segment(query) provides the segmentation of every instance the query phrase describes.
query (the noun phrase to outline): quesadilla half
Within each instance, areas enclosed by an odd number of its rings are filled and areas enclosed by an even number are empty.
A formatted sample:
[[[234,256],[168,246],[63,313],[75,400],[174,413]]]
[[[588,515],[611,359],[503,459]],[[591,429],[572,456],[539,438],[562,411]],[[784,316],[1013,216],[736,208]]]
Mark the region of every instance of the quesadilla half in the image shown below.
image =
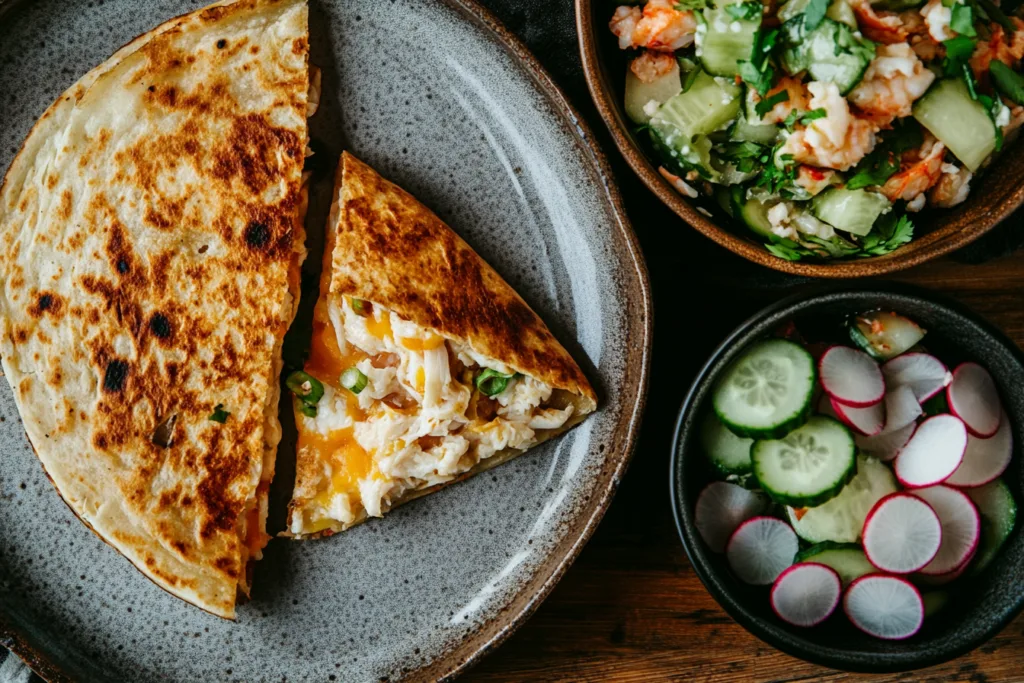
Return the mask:
[[[521,297],[452,230],[413,197],[346,152],[336,178],[336,194],[327,229],[327,248],[309,358],[304,371],[291,374],[287,383],[293,392],[298,433],[297,475],[286,535],[297,537],[325,536],[340,531],[446,485],[507,461],[574,426],[597,407],[596,395],[580,368]]]
[[[266,498],[281,434],[278,415],[281,341],[296,311],[304,246],[306,121],[318,98],[309,94],[307,6],[303,0],[240,0],[222,2],[170,21],[131,42],[72,86],[40,118],[8,171],[0,195],[0,355],[30,441],[54,485],[76,515],[157,584],[177,596],[219,616],[233,618],[237,593],[248,593],[250,561],[260,558],[265,542]]]

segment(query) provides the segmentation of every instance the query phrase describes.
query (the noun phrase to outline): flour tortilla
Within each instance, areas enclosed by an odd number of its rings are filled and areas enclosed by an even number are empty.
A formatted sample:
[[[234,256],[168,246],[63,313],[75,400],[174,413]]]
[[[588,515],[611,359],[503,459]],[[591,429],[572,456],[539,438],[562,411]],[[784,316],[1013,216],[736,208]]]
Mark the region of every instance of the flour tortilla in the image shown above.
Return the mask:
[[[83,521],[160,586],[179,597],[222,617],[233,618],[238,591],[247,591],[247,533],[259,540],[280,431],[277,416],[281,341],[297,307],[306,197],[302,176],[307,139],[308,43],[307,8],[304,0],[241,0],[219,3],[168,22],[130,43],[71,87],[39,119],[7,173],[0,195],[0,354],[30,441],[61,496]],[[223,424],[209,419],[219,405],[230,414]]]
[[[528,304],[463,239],[418,200],[345,151],[336,176],[336,192],[327,229],[327,243],[320,295],[338,300],[347,296],[378,304],[442,337],[461,343],[482,356],[500,361],[517,372],[539,379],[554,388],[550,405],[561,408],[572,404],[574,411],[561,428],[536,431],[538,444],[561,434],[578,424],[597,408],[597,396],[581,369]],[[317,495],[323,475],[323,466],[302,449],[297,455],[296,484],[290,508],[289,529],[296,513]],[[388,510],[521,456],[524,450],[508,448],[480,461],[474,468],[450,482],[426,488],[410,490],[391,503]],[[364,510],[350,527],[367,519]],[[307,538],[329,533],[298,535]]]

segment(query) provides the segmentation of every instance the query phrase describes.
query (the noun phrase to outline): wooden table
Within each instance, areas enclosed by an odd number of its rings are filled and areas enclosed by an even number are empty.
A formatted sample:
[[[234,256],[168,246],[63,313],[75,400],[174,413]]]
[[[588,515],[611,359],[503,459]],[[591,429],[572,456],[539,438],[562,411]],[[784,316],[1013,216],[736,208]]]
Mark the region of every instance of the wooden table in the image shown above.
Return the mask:
[[[648,264],[655,300],[655,341],[650,394],[639,446],[623,483],[603,522],[572,568],[534,616],[502,646],[461,679],[471,683],[525,681],[718,681],[734,683],[778,681],[881,681],[973,682],[1024,681],[1024,615],[976,652],[944,665],[903,675],[867,676],[833,671],[789,657],[754,637],[730,618],[703,587],[686,558],[671,516],[668,482],[670,442],[676,414],[687,387],[704,360],[727,333],[757,309],[797,289],[815,286],[815,281],[787,277],[753,266],[713,244],[665,209],[624,164],[590,102],[577,57],[572,8],[570,0],[483,0],[539,57],[590,124],[597,142],[607,151]],[[944,259],[892,277],[949,294],[1005,330],[1019,344],[1024,346],[1024,250],[974,266]]]

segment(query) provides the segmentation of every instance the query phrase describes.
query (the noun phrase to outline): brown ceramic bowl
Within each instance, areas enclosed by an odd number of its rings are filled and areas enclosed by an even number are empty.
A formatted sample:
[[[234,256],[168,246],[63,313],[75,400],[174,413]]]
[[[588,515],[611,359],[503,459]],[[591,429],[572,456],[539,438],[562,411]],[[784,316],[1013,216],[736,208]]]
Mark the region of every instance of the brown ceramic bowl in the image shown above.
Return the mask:
[[[1024,156],[1018,143],[1004,153],[973,187],[967,201],[953,209],[926,210],[915,217],[915,239],[888,255],[864,259],[826,262],[792,262],[775,257],[720,210],[711,198],[701,197],[692,201],[678,193],[658,172],[656,158],[645,136],[634,133],[635,125],[628,118],[623,109],[624,84],[629,52],[620,50],[607,25],[616,7],[623,2],[614,0],[575,0],[579,43],[585,76],[595,104],[625,159],[652,192],[687,223],[722,246],[751,261],[787,273],[815,277],[842,278],[878,275],[902,270],[951,252],[970,243],[993,228],[1024,202]],[[713,213],[710,218],[697,210],[698,205]]]

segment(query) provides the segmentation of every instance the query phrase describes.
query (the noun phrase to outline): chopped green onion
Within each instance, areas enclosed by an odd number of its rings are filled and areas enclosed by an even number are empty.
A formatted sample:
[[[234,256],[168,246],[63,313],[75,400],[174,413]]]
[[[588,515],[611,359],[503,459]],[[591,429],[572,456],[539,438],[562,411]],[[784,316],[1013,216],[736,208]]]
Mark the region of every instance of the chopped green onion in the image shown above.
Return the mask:
[[[372,309],[368,302],[364,300],[352,297],[350,300],[353,311],[357,314],[363,316],[369,315],[371,313]]]
[[[306,406],[314,406],[322,397],[324,393],[324,387],[321,382],[307,373],[302,371],[295,371],[288,376],[285,383],[289,390],[303,402]]]
[[[318,415],[318,410],[316,405],[310,405],[304,403],[300,405],[300,412],[307,417],[314,418]]]
[[[350,367],[343,372],[340,379],[342,386],[357,395],[367,386],[368,382],[367,376],[361,372],[358,368]]]
[[[475,384],[478,390],[485,395],[491,397],[496,396],[504,392],[508,385],[509,380],[513,378],[514,374],[502,374],[490,368],[486,368],[475,378]]]
[[[217,404],[213,413],[209,416],[208,420],[224,424],[231,413],[223,409],[223,404]]]

